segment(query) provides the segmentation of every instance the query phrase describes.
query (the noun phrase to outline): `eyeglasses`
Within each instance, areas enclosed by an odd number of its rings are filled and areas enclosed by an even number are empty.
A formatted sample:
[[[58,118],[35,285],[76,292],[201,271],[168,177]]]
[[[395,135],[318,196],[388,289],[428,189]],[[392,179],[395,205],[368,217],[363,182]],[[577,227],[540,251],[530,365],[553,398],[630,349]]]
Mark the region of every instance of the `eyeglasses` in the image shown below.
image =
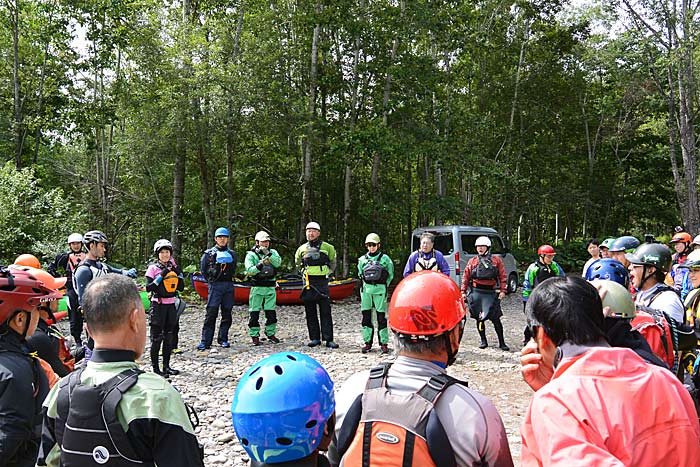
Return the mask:
[[[379,245],[376,243],[369,242],[364,245],[367,247],[375,247]]]

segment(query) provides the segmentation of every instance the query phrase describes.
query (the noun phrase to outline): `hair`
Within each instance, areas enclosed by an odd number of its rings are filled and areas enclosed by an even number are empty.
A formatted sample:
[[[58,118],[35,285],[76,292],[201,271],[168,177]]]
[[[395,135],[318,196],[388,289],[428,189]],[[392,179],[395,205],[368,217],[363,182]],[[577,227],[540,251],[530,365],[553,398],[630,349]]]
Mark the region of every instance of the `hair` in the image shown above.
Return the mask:
[[[117,274],[109,274],[93,280],[89,283],[83,296],[82,307],[85,316],[85,320],[91,331],[106,332],[114,330],[128,320],[130,312],[142,302],[136,285],[133,280],[125,276]]]
[[[425,232],[421,234],[420,238],[421,242],[423,239],[427,239],[431,241],[431,243],[434,243],[435,235],[429,232]]]
[[[394,332],[394,345],[397,350],[397,353],[403,351],[411,353],[423,354],[430,353],[439,355],[447,351],[445,340],[442,336],[445,334],[425,340],[424,339],[412,340],[398,337],[398,335]]]
[[[558,346],[566,340],[578,345],[592,344],[606,339],[604,329],[604,319],[601,299],[595,287],[581,277],[572,276],[550,278],[544,281],[535,288],[527,302],[526,311],[527,321],[530,326],[541,326],[554,344]]]
[[[587,248],[592,244],[598,246],[600,245],[600,243],[599,239],[595,238],[591,238],[593,239],[589,239],[586,244],[586,248]]]

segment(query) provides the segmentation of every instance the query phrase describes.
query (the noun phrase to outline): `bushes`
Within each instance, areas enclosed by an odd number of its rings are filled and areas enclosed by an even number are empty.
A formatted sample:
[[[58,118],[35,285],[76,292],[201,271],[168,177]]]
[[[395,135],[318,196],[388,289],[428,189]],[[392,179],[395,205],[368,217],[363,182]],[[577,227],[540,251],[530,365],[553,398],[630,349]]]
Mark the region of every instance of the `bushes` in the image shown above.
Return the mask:
[[[11,264],[20,253],[31,253],[38,257],[45,263],[65,247],[65,238],[79,223],[80,213],[71,212],[71,206],[64,198],[62,190],[58,188],[47,189],[41,186],[32,169],[17,171],[12,163],[5,163],[0,168],[0,264]]]

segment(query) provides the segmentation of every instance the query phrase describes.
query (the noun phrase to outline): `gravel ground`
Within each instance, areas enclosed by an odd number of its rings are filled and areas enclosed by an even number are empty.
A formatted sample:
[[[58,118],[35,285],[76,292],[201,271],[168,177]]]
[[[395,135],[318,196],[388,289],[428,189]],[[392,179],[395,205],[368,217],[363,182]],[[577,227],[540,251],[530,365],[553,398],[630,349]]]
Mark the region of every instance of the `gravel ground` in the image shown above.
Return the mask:
[[[213,346],[211,350],[204,352],[193,350],[199,341],[205,308],[201,302],[190,304],[181,319],[180,346],[184,353],[173,356],[172,366],[183,371],[180,375],[171,378],[171,382],[181,393],[185,401],[194,406],[197,411],[201,422],[196,431],[199,441],[205,446],[205,466],[247,466],[248,456],[236,439],[231,421],[230,406],[236,384],[245,370],[257,361],[273,353],[286,350],[304,352],[319,361],[327,370],[338,388],[353,373],[370,367],[384,360],[376,349],[367,354],[360,354],[361,336],[359,299],[352,298],[333,304],[334,334],[340,349],[331,350],[324,347],[310,348],[306,346],[308,339],[305,323],[303,306],[290,306],[278,307],[278,336],[283,342],[253,347],[248,336],[247,322],[248,318],[247,306],[236,306],[233,310],[233,325],[230,331],[231,348],[225,349]],[[478,348],[479,340],[473,320],[469,320],[456,363],[447,370],[451,375],[469,382],[470,387],[489,397],[499,410],[504,423],[515,463],[519,464],[520,444],[519,428],[532,393],[531,389],[522,381],[519,371],[519,353],[524,323],[520,293],[507,295],[502,304],[506,342],[511,348],[510,353],[497,349],[497,339],[492,325],[487,322],[487,336],[492,347],[482,350]],[[147,349],[140,363],[146,370],[151,369]],[[392,352],[389,359],[396,357]]]

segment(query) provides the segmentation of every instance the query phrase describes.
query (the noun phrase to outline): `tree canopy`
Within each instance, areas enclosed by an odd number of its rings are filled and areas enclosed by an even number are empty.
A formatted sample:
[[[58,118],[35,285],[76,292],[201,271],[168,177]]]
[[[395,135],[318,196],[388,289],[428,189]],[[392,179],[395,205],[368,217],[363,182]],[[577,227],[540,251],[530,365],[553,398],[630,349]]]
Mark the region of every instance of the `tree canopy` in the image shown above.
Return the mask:
[[[241,251],[251,246],[256,230],[267,230],[288,263],[309,219],[321,223],[323,236],[340,248],[344,275],[364,249],[362,243],[367,232],[377,232],[390,253],[407,255],[414,227],[435,224],[491,225],[511,243],[524,248],[597,236],[663,234],[683,223],[692,235],[700,233],[695,150],[697,4],[672,0],[621,0],[620,4],[593,1],[574,7],[563,1],[351,0],[241,0],[236,3],[216,1],[94,0],[81,1],[11,0],[0,3],[1,54],[0,69],[0,145],[3,156],[0,193],[0,259],[5,263],[24,251],[46,256],[73,231],[104,229],[113,244],[112,254],[124,263],[143,263],[157,238],[171,238],[181,263],[194,264],[219,225],[233,229],[232,245]]]

